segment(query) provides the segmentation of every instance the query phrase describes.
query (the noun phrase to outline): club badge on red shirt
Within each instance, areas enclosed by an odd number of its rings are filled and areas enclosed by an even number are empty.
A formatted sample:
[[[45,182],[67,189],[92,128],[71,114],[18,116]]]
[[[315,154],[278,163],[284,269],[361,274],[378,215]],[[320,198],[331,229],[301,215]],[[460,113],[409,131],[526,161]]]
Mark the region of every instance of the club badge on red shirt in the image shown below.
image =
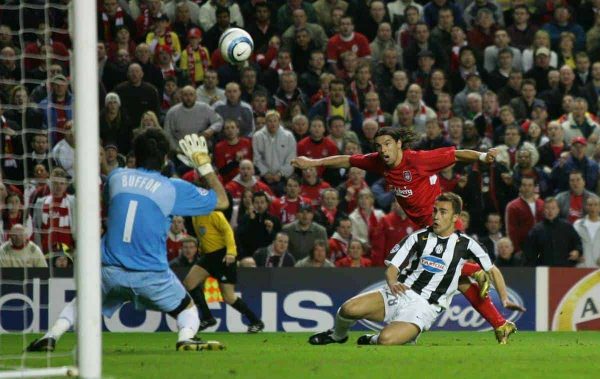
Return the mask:
[[[412,175],[410,171],[406,170],[404,171],[403,172],[403,176],[404,180],[408,182],[412,181]]]

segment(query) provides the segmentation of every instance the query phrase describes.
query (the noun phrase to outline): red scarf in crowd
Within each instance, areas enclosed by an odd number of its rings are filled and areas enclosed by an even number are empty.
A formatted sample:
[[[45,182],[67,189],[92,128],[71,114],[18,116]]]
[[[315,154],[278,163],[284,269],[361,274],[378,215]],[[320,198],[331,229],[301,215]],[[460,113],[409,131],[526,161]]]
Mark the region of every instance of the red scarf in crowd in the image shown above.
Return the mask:
[[[368,83],[366,87],[366,89],[359,89],[356,84],[356,80],[353,80],[350,84],[350,95],[352,101],[356,104],[359,109],[363,109],[363,104],[360,103],[359,91],[361,91],[366,94],[366,93],[371,92],[376,92],[376,90],[374,85],[370,80]]]
[[[370,230],[372,227],[376,227],[378,223],[378,220],[373,209],[372,209],[370,214],[366,215],[362,209],[359,209],[359,213],[365,222],[367,226],[367,230]]]
[[[358,189],[355,189],[355,193],[353,197],[350,201],[347,201],[347,213],[351,213],[357,206],[358,197],[358,193],[363,189],[368,187],[368,186],[364,180],[363,180]],[[346,182],[346,188],[352,187],[353,186],[349,178]]]
[[[163,95],[161,103],[161,110],[168,111],[169,108],[170,110],[172,98],[163,91]]]
[[[168,78],[172,78],[176,77],[176,73],[174,65],[171,63],[167,69],[161,67],[161,69],[163,76],[164,79]]]
[[[189,77],[193,86],[195,87],[195,55],[195,51],[190,43],[187,48],[188,63],[188,67]],[[200,57],[200,62],[202,65],[204,73],[209,69],[211,64],[206,50],[200,44],[197,49],[199,53]]]
[[[14,152],[13,137],[7,133],[7,129],[10,129],[7,121],[4,116],[0,116],[0,123],[1,129],[4,135],[3,139],[3,143],[2,152],[4,156],[3,162],[5,167],[10,167],[17,168],[17,163],[13,156]]]
[[[378,108],[376,112],[372,113],[367,110],[364,111],[363,116],[364,120],[370,119],[375,120],[378,124],[380,128],[386,126],[385,123],[385,119],[384,112],[380,109],[382,108]]]
[[[323,206],[321,206],[321,210],[327,219],[328,223],[328,224],[333,225],[333,223],[334,223],[337,211],[337,208],[332,209],[334,210],[329,210],[329,209]]]
[[[103,28],[104,40],[106,42],[112,42],[111,28],[110,17],[106,12],[103,12],[102,15]],[[124,25],[124,13],[121,7],[118,7],[115,16],[115,21],[114,25],[118,27]]]
[[[151,20],[150,12],[148,8],[147,8],[143,10],[143,34],[145,35],[148,30],[149,30],[150,24],[150,18]]]
[[[269,68],[270,68],[277,72],[278,75],[280,75],[284,72],[291,71],[293,71],[293,67],[291,63],[291,62],[286,66],[284,67],[280,66],[277,60],[273,60],[269,66]]]
[[[41,230],[42,236],[42,243],[41,247],[44,252],[50,252],[53,246],[63,244],[65,244],[70,247],[74,247],[74,242],[71,230],[71,212],[69,199],[67,194],[60,198],[56,198],[51,195],[43,198],[42,215],[42,226]]]

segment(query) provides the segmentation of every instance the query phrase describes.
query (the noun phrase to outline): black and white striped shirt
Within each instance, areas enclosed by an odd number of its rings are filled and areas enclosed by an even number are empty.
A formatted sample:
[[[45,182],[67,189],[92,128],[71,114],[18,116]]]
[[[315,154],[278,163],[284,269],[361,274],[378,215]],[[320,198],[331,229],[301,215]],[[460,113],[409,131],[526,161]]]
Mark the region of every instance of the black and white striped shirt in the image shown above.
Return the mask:
[[[399,281],[409,287],[431,303],[447,308],[458,286],[458,282],[463,266],[468,259],[473,259],[486,271],[490,270],[492,263],[488,255],[478,242],[466,235],[457,231],[448,237],[443,238],[434,233],[431,228],[425,228],[417,231],[406,237],[391,250],[390,257],[385,261],[387,265],[392,264],[400,269]]]

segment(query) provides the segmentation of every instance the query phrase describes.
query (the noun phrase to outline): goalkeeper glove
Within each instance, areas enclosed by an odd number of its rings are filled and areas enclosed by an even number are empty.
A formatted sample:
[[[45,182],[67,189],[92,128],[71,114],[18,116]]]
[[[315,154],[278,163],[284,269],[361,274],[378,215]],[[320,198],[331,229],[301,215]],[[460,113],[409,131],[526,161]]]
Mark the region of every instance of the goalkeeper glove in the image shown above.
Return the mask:
[[[198,137],[196,134],[185,135],[183,139],[179,140],[179,145],[184,155],[178,153],[178,158],[186,165],[196,168],[201,175],[204,176],[214,171],[211,163],[211,159],[208,153],[208,149],[206,141],[203,136]]]

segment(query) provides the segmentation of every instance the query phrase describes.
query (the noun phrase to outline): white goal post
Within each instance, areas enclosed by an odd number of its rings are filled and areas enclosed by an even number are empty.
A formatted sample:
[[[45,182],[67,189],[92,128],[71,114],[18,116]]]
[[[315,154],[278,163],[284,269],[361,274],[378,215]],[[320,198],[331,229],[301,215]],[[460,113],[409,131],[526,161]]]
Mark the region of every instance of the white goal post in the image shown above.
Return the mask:
[[[101,302],[100,251],[100,179],[99,156],[98,66],[97,59],[97,7],[96,0],[72,0],[73,22],[73,53],[74,117],[76,144],[75,169],[77,196],[76,216],[78,226],[77,235],[78,240],[76,266],[76,276],[78,304],[77,347],[77,364],[80,378],[100,378],[102,371]]]

